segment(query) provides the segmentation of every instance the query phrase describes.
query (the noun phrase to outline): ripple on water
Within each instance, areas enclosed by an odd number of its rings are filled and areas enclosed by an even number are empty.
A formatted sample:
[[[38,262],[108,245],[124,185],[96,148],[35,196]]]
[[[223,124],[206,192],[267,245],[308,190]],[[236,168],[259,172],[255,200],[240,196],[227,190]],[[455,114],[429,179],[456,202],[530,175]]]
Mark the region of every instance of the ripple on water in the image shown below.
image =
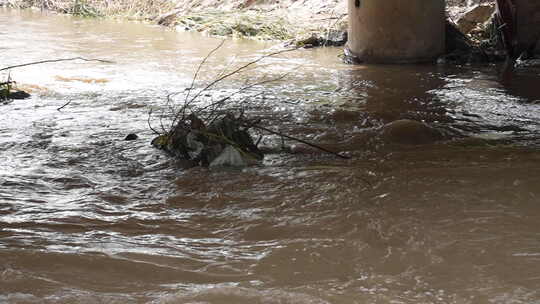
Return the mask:
[[[89,57],[103,56],[119,58],[115,65],[69,63],[18,70],[18,80],[47,86],[49,92],[27,101],[1,106],[5,114],[0,124],[0,303],[257,303],[340,304],[363,303],[537,303],[540,298],[539,233],[540,209],[538,204],[540,177],[538,150],[530,143],[538,145],[537,105],[530,101],[538,96],[534,75],[525,77],[534,82],[526,88],[506,87],[496,82],[495,70],[417,66],[344,66],[336,62],[337,50],[301,50],[290,61],[276,57],[277,71],[285,70],[290,62],[306,64],[288,81],[267,86],[259,104],[245,108],[276,124],[275,129],[351,152],[352,160],[339,160],[319,152],[269,155],[263,166],[236,170],[185,169],[148,145],[154,134],[148,130],[148,110],[168,110],[164,96],[190,85],[191,72],[217,40],[162,30],[138,24],[42,15],[12,16],[0,10],[0,22],[9,25],[9,40],[26,46],[22,49],[6,48],[6,60],[49,58],[75,53]],[[443,142],[416,146],[389,144],[376,140],[377,127],[397,119],[418,119],[437,126],[459,129],[449,139],[478,132],[506,137]],[[260,44],[232,41],[223,54],[219,54],[200,75],[209,80],[209,70],[218,70],[238,51],[238,61],[249,60],[266,46]],[[158,47],[133,48],[133,38],[160,42]],[[281,146],[280,137],[270,137],[267,146]],[[128,133],[137,133],[139,140],[123,141]],[[232,91],[227,87],[215,96]],[[263,72],[276,72],[268,65]]]
[[[276,304],[280,303],[301,304],[330,304],[330,302],[324,300],[310,295],[298,292],[288,292],[276,290],[260,290],[252,288],[229,286],[215,286],[201,289],[197,291],[187,292],[172,296],[168,296],[163,299],[158,300],[152,303],[161,304],[170,304],[177,303],[181,304],[194,303],[223,304],[229,303],[248,304]]]

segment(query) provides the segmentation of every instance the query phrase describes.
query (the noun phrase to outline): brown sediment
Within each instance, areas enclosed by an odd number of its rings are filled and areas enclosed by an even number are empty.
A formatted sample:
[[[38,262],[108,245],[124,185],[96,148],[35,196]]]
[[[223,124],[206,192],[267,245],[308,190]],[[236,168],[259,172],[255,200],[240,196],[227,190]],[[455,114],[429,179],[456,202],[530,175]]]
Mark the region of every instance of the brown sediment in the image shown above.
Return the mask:
[[[109,82],[109,80],[104,78],[97,78],[77,77],[66,77],[58,75],[54,77],[56,78],[55,79],[59,81],[70,82],[75,82],[94,83],[94,84],[101,83],[105,83]]]

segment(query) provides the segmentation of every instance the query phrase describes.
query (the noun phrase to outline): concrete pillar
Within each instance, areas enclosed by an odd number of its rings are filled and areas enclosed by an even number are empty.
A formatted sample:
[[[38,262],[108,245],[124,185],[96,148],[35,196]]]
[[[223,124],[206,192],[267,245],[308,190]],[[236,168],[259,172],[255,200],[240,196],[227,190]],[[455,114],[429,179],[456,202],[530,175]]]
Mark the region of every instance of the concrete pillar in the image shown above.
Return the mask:
[[[347,49],[348,54],[360,61],[370,63],[405,63],[424,62],[433,60],[444,52],[445,48],[445,0],[348,0],[349,30]]]
[[[523,50],[537,43],[540,38],[540,0],[514,0],[516,9],[517,37],[518,49]],[[536,50],[540,51],[540,43],[538,49]]]

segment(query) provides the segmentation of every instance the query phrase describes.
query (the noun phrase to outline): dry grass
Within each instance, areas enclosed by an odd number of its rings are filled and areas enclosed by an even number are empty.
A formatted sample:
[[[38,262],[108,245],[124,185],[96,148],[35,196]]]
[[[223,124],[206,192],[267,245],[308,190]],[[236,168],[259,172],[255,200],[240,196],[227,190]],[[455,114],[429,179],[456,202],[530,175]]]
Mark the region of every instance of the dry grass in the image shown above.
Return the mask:
[[[16,7],[22,8],[33,7],[81,16],[91,17],[106,16],[114,16],[133,17],[148,18],[157,16],[174,9],[174,3],[168,0],[12,0],[11,4]]]
[[[194,30],[214,36],[230,36],[238,38],[252,38],[262,40],[285,40],[293,38],[295,34],[293,26],[283,17],[266,15],[259,12],[258,11],[239,11],[227,12],[219,11],[194,13],[183,15],[179,15],[171,25],[174,25],[181,29],[190,30]]]
[[[311,32],[324,32],[329,23],[322,15],[311,19],[309,10],[301,14],[295,9],[296,13],[271,0],[262,1],[236,0],[225,0],[218,2],[208,0],[70,0],[7,0],[12,6],[22,8],[32,7],[85,17],[114,17],[152,20],[162,25],[175,26],[179,29],[194,30],[214,36],[219,36],[256,39],[261,40],[289,40],[295,38],[309,37]],[[266,8],[258,7],[260,1],[262,5],[272,5]],[[251,2],[256,4],[246,7]],[[334,17],[333,14],[325,17]]]
[[[297,2],[293,0],[222,0],[218,1],[208,0],[7,0],[9,5],[20,8],[26,8],[31,7],[68,14],[87,17],[115,17],[140,20],[147,20],[168,26],[175,26],[181,30],[195,30],[212,36],[216,36],[284,41],[309,37],[313,33],[325,33],[338,15],[333,8],[330,13],[316,14],[312,8],[297,6],[293,8],[289,6]],[[313,0],[313,2],[323,2],[327,0]]]

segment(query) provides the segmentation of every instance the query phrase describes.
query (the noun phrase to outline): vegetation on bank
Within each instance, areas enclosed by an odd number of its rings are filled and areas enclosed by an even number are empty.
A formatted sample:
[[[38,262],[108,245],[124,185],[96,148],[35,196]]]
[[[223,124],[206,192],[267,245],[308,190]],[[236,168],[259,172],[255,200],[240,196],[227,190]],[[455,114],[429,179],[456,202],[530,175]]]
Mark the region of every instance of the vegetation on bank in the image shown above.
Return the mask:
[[[86,17],[116,17],[145,20],[182,31],[196,31],[213,36],[267,40],[289,41],[287,45],[296,47],[339,46],[344,45],[347,39],[346,32],[348,21],[343,6],[339,7],[326,1],[320,0],[307,1],[306,7],[298,7],[297,2],[290,0],[267,0],[263,1],[245,0],[233,0],[212,2],[199,0],[38,0],[0,0],[0,4],[5,3],[18,8],[26,8],[31,7]],[[461,28],[455,30],[451,22],[447,29],[447,55],[442,58],[441,62],[464,63],[492,62],[504,59],[504,55],[499,55],[501,47],[498,39],[498,25],[493,25],[493,19],[488,19],[491,13],[484,16],[486,20],[466,20],[472,27],[465,31]],[[318,3],[328,3],[315,9],[312,6]]]
[[[316,19],[306,17],[302,18],[289,17],[287,9],[264,10],[256,7],[238,7],[233,9],[219,8],[219,4],[209,7],[198,6],[198,1],[142,0],[9,0],[7,2],[10,6],[18,8],[35,8],[84,17],[116,17],[149,21],[181,30],[198,31],[209,35],[262,40],[293,40],[298,38],[305,39],[315,33],[324,36],[332,30],[345,30],[347,24],[345,14],[338,14],[333,11]]]
[[[174,2],[167,0],[110,0],[106,1],[102,0],[8,0],[8,5],[18,8],[36,8],[79,16],[90,17],[115,16],[141,18],[153,18],[174,9]]]
[[[254,38],[262,40],[286,40],[294,38],[296,35],[295,29],[285,18],[278,16],[269,16],[254,10],[239,11],[230,11],[226,12],[220,11],[209,11],[175,15],[170,22],[167,18],[163,18],[157,21],[162,25],[173,26],[180,30],[195,30],[199,32],[203,32],[213,36],[226,36],[242,38]]]

